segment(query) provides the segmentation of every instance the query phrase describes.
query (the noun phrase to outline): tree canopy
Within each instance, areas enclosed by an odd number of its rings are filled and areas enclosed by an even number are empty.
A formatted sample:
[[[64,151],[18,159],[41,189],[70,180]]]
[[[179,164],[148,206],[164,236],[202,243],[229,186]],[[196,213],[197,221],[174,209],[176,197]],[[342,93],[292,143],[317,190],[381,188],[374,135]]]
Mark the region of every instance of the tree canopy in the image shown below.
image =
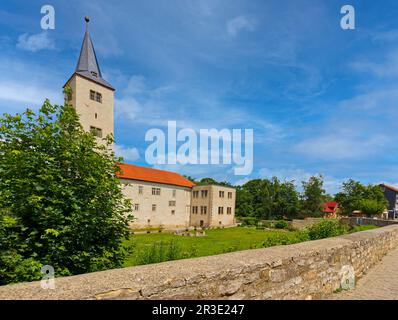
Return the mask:
[[[342,184],[341,192],[337,193],[334,197],[339,204],[340,209],[343,215],[348,215],[357,210],[360,211],[369,216],[377,215],[382,213],[387,206],[388,203],[380,186],[376,185],[370,185],[366,186],[355,180],[350,179]]]
[[[128,214],[131,210],[130,201],[124,198],[116,175],[119,169],[116,163],[122,160],[116,158],[112,150],[113,139],[109,136],[99,144],[95,137],[81,128],[75,109],[68,105],[62,106],[51,105],[48,99],[36,114],[30,108],[21,114],[12,115],[4,114],[0,119],[0,284],[39,279],[41,265],[50,265],[54,267],[56,276],[76,274],[121,266],[126,252],[122,245],[123,237],[128,237],[128,222],[132,217]]]

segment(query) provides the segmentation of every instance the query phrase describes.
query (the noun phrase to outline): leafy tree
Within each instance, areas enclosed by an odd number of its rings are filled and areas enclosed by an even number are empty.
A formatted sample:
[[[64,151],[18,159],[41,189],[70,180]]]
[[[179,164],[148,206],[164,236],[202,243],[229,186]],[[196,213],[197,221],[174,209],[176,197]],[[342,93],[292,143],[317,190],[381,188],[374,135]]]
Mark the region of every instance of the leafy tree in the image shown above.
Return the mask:
[[[342,214],[347,215],[351,214],[354,210],[359,210],[370,216],[375,215],[381,214],[387,206],[387,201],[381,188],[377,185],[370,185],[366,186],[357,181],[351,179],[343,183],[342,187],[342,191],[336,194],[335,198],[339,205]]]
[[[365,193],[366,187],[359,182],[352,179],[350,179],[342,184],[342,191],[335,195],[335,200],[338,202],[341,214],[345,215],[349,215],[354,211],[359,209],[359,202],[363,197]]]
[[[270,180],[268,179],[258,179],[252,180],[237,188],[237,193],[236,212],[238,216],[248,216],[255,217],[259,219],[276,219],[291,218],[295,217],[298,212],[299,204],[299,196],[292,181],[281,182],[278,178],[275,177]]]
[[[297,192],[293,181],[287,181],[280,184],[274,206],[274,211],[276,216],[283,218],[292,219],[296,217],[299,211],[300,204],[299,201],[299,193]]]
[[[385,203],[378,201],[374,199],[361,199],[359,202],[359,208],[361,212],[370,217],[375,216],[380,214],[384,212],[385,206],[386,208]]]
[[[302,201],[302,211],[305,216],[314,216],[316,217],[321,216],[322,208],[322,204],[325,198],[325,191],[323,188],[323,176],[311,176],[307,182],[303,181],[302,184],[303,188]]]
[[[116,159],[111,147],[113,142],[112,137],[108,137],[99,144],[91,133],[84,132],[80,125],[76,111],[70,106],[53,106],[47,99],[37,114],[28,109],[21,114],[12,115],[6,114],[0,118],[0,209],[0,283],[38,279],[38,266],[46,264],[53,266],[57,275],[76,274],[121,266],[126,252],[122,245],[123,237],[128,237],[128,221],[132,218],[128,214],[131,210],[131,203],[123,197],[116,173],[120,170],[116,164],[120,159]],[[31,266],[22,272],[21,265]]]
[[[254,217],[254,211],[255,213],[253,206],[253,197],[252,195],[247,189],[242,186],[238,186],[236,189],[236,208],[235,213],[237,217]]]

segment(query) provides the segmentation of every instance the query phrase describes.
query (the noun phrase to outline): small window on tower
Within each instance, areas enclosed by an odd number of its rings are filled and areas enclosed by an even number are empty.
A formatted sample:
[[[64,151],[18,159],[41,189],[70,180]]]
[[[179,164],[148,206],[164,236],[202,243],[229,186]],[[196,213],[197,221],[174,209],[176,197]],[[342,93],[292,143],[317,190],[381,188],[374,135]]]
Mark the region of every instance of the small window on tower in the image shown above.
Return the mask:
[[[102,94],[97,92],[96,95],[96,101],[100,103],[102,103]]]
[[[90,128],[90,132],[95,136],[99,138],[102,138],[102,129],[91,126]]]
[[[99,118],[98,117],[97,113],[95,113],[95,119]]]
[[[95,91],[91,90],[90,91],[90,98],[91,100],[95,100]]]

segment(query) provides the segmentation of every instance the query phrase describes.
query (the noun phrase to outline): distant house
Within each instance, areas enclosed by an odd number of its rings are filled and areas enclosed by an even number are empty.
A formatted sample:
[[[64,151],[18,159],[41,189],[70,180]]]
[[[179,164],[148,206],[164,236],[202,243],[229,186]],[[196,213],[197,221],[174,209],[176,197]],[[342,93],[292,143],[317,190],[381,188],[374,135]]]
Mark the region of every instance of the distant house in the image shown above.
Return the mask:
[[[329,201],[331,202],[326,202],[322,204],[323,208],[322,212],[323,212],[325,218],[335,218],[337,217],[338,207],[338,203],[333,201]]]
[[[398,219],[398,188],[392,186],[387,184],[381,184],[380,186],[382,189],[386,198],[388,201],[388,219]]]

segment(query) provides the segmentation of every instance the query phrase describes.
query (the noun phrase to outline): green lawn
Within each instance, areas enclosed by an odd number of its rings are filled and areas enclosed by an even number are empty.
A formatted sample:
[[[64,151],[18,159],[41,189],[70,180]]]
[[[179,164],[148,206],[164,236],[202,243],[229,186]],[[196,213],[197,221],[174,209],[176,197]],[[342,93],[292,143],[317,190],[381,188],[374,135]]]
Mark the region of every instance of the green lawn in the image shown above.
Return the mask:
[[[178,236],[167,232],[135,235],[131,235],[129,240],[124,243],[133,249],[132,253],[128,256],[124,264],[125,267],[159,262],[171,260],[213,255],[230,252],[281,245],[286,245],[310,240],[311,235],[304,231],[291,231],[275,229],[261,230],[254,227],[237,227],[233,228],[206,230],[206,235],[202,237],[196,237]],[[377,227],[371,225],[348,227],[349,226],[339,228],[338,232],[332,228],[333,233],[326,235],[324,227],[317,231],[325,237],[362,231],[372,229]],[[316,240],[321,237],[315,237]]]
[[[152,234],[132,235],[127,243],[133,246],[133,253],[125,260],[125,267],[141,264],[140,255],[151,250],[155,243],[160,244],[161,242],[168,245],[171,241],[179,248],[180,254],[180,258],[198,257],[218,254],[223,253],[264,247],[272,245],[272,240],[281,237],[291,239],[295,242],[300,242],[294,240],[299,236],[299,232],[295,231],[276,230],[266,231],[248,227],[238,227],[234,228],[206,230],[206,236],[202,237],[193,237],[179,236],[168,233],[158,233]],[[267,242],[266,246],[263,242]]]

